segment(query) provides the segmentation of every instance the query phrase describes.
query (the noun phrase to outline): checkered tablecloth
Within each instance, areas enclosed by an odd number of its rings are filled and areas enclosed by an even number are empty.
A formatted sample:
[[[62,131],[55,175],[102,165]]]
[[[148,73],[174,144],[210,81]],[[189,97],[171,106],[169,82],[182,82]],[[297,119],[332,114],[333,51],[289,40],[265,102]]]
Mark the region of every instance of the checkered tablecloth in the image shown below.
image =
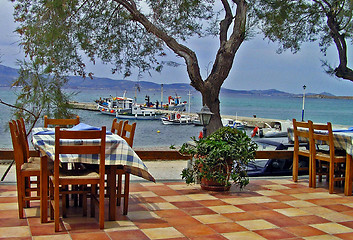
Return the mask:
[[[106,140],[105,163],[107,165],[120,165],[124,166],[124,170],[132,174],[143,178],[147,180],[155,182],[154,177],[148,172],[148,168],[134,151],[123,138],[115,134],[106,134]],[[33,145],[36,149],[40,149],[45,152],[47,156],[54,160],[55,152],[55,141],[54,128],[34,128],[32,131],[32,141]],[[75,154],[60,154],[60,161],[63,163],[75,163],[98,164],[99,156],[94,154],[81,155]],[[99,141],[95,140],[74,140],[64,139],[60,141],[62,145],[72,145],[99,144]]]
[[[346,150],[346,151],[349,155],[353,156],[353,131],[339,132],[335,132],[334,130],[333,134],[334,138],[334,143],[335,147]],[[291,143],[292,142],[294,141],[294,137],[293,128],[288,128],[288,139]],[[310,140],[306,138],[299,137],[299,141],[302,142],[307,142]]]

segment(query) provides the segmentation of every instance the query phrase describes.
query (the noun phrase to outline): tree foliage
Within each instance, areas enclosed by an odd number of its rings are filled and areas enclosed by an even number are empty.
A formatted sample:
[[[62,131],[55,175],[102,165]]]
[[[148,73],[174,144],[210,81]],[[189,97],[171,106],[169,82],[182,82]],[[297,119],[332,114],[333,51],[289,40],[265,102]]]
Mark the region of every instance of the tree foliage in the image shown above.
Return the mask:
[[[336,75],[337,77],[353,81],[353,72],[348,66],[348,56],[347,44],[353,44],[353,0],[258,0],[256,6],[256,11],[258,16],[261,21],[260,27],[265,36],[272,41],[280,44],[278,51],[279,52],[289,49],[293,52],[299,51],[302,43],[318,41],[321,50],[325,55],[328,48],[333,45],[336,47],[339,58],[339,65],[336,67],[331,67],[326,61],[323,66],[327,67],[327,72]]]
[[[29,129],[29,133],[37,121],[45,115],[55,118],[71,118],[73,115],[71,111],[71,107],[68,102],[69,100],[69,95],[63,92],[62,89],[67,79],[57,74],[55,75],[44,72],[40,65],[35,62],[26,62],[24,61],[20,63],[20,74],[17,80],[13,83],[12,87],[21,87],[15,105],[11,106],[15,109],[14,114],[17,118],[23,117],[26,123],[32,123]]]
[[[184,60],[190,80],[192,86],[202,94],[204,102],[215,114],[211,121],[209,129],[212,132],[221,126],[219,106],[219,94],[221,86],[229,74],[235,55],[241,44],[246,39],[248,26],[251,25],[251,16],[249,9],[250,4],[244,0],[138,0],[96,0],[92,1],[82,0],[17,0],[15,6],[15,19],[20,25],[16,31],[22,36],[22,46],[29,57],[34,57],[50,71],[65,73],[74,73],[84,77],[93,75],[87,72],[82,57],[84,53],[94,63],[98,58],[104,62],[113,64],[112,73],[118,72],[126,76],[132,75],[132,69],[138,68],[139,72],[161,71],[164,65],[171,62],[161,60],[167,55],[168,48],[177,56]],[[193,36],[203,37],[210,36],[215,36],[219,38],[219,48],[214,60],[212,70],[204,79],[201,75],[199,63],[195,52],[186,46],[186,41]]]

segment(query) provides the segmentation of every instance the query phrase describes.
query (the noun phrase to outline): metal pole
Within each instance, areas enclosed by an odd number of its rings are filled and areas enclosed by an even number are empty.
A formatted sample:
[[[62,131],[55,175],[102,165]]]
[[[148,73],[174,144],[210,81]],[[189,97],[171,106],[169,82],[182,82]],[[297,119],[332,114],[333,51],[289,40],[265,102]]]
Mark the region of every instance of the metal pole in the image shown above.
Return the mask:
[[[163,84],[161,84],[161,109],[163,109]]]
[[[305,101],[305,91],[306,87],[304,84],[303,89],[303,97],[302,112],[302,121],[304,121],[304,115]]]

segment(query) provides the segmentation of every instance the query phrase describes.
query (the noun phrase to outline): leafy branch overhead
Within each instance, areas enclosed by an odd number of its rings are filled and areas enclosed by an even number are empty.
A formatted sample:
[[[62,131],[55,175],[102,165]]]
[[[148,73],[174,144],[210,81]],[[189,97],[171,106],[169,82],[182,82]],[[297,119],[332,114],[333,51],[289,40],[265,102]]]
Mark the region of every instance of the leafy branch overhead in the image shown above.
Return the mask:
[[[161,71],[164,65],[185,66],[192,86],[202,94],[202,105],[207,105],[214,114],[208,127],[210,133],[221,127],[219,94],[222,85],[229,75],[237,52],[243,42],[248,39],[259,29],[272,41],[279,41],[281,50],[290,49],[296,53],[303,42],[320,40],[320,45],[324,52],[333,42],[338,49],[340,64],[334,71],[337,77],[353,80],[352,71],[348,66],[346,40],[352,38],[352,0],[185,0],[98,0],[94,1],[80,0],[61,1],[57,0],[13,0],[15,4],[15,19],[19,24],[17,31],[22,37],[21,44],[27,55],[39,64],[45,66],[44,71],[48,73],[60,73],[60,75],[74,74],[86,77],[93,77],[92,73],[86,73],[85,56],[93,63],[99,60],[113,65],[112,73],[118,73],[128,77],[137,69],[139,73],[155,71]],[[209,71],[202,77],[199,59],[195,51],[187,46],[188,39],[199,39],[207,37],[214,37],[218,39],[218,45],[211,49],[216,55],[208,61],[213,63]],[[184,64],[171,62],[169,57],[167,61],[161,60],[171,54],[182,60]]]

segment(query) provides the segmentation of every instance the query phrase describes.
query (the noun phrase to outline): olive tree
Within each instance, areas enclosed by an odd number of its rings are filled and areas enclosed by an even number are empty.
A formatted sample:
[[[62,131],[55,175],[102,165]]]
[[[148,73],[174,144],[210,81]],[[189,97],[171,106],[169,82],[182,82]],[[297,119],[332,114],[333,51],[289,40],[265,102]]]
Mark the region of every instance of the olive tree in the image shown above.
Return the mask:
[[[214,114],[207,129],[212,132],[221,127],[220,114],[220,103],[219,96],[221,87],[229,74],[237,51],[247,36],[251,25],[251,0],[113,0],[16,0],[14,18],[19,24],[17,31],[22,37],[21,45],[29,57],[44,65],[46,72],[72,73],[85,77],[92,77],[92,73],[86,71],[84,60],[84,54],[94,63],[98,59],[115,67],[111,71],[122,74],[126,77],[131,75],[134,69],[138,69],[139,73],[148,72],[153,70],[160,71],[166,64],[175,65],[177,61],[163,61],[168,49],[184,61],[191,85],[202,94],[202,103],[208,106]],[[216,36],[219,42],[211,71],[203,79],[197,53],[187,46],[187,40],[194,36],[201,38],[212,36]]]
[[[353,70],[349,67],[348,60],[348,51],[347,44],[353,44],[353,0],[258,0],[256,3],[256,12],[260,23],[260,28],[267,38],[274,42],[278,42],[280,46],[278,50],[281,51],[288,49],[296,53],[300,48],[302,43],[318,41],[321,50],[326,56],[326,51],[331,45],[337,49],[339,66],[333,67],[326,61],[322,62],[328,73],[340,78],[353,81]]]

